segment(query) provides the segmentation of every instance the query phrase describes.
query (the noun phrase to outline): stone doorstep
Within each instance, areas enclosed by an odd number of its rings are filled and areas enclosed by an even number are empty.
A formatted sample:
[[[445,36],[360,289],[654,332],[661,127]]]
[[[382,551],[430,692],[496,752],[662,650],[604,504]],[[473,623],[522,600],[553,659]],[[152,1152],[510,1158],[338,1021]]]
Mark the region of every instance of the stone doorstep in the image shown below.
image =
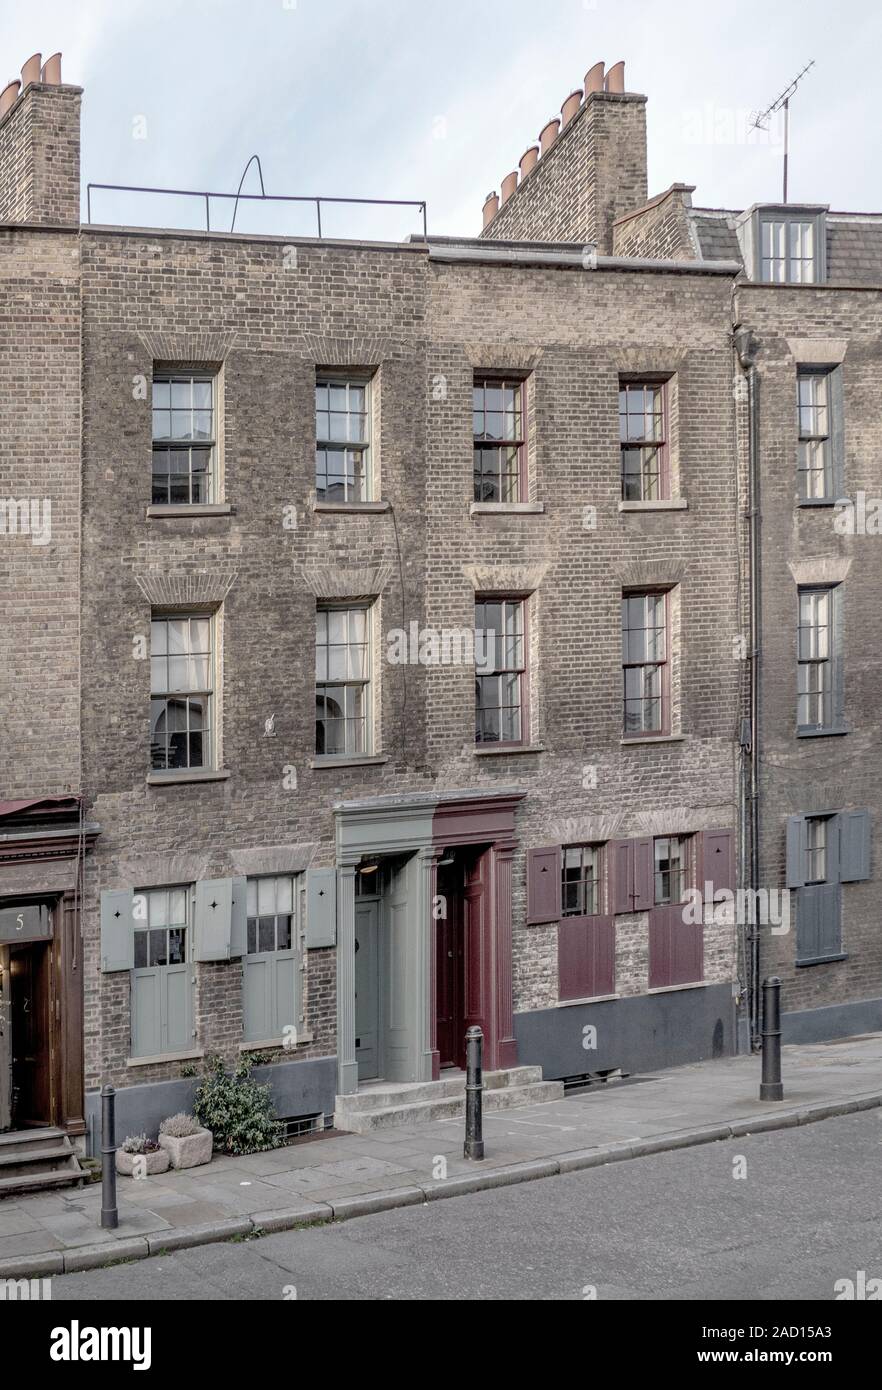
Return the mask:
[[[303,1225],[330,1222],[582,1170],[623,1160],[799,1125],[882,1106],[882,1090],[858,1094],[840,1102],[821,1102],[796,1108],[770,1109],[768,1113],[730,1122],[563,1153],[555,1157],[481,1169],[434,1184],[417,1184],[312,1203],[307,1200],[285,1209],[152,1233],[141,1237],[0,1259],[0,1278],[38,1277],[100,1267],[123,1260],[144,1258],[209,1243],[228,1241],[234,1237],[285,1231]]]

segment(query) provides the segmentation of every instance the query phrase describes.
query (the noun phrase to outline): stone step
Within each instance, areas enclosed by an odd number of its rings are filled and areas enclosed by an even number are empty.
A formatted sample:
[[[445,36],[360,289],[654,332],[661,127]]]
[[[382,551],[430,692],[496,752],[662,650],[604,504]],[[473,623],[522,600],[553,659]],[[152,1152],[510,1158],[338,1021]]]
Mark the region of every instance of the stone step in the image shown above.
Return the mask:
[[[56,1128],[17,1131],[0,1136],[0,1198],[65,1186],[81,1185],[84,1176],[68,1136]]]
[[[334,1123],[336,1129],[358,1133],[368,1133],[374,1130],[424,1123],[439,1120],[465,1118],[465,1097],[464,1089],[460,1094],[366,1110],[348,1109],[338,1103],[353,1099],[349,1097],[339,1097]],[[557,1081],[541,1081],[519,1086],[511,1085],[493,1088],[483,1094],[483,1107],[485,1113],[550,1102],[563,1098],[563,1084]]]
[[[55,1146],[69,1141],[67,1135],[56,1127],[41,1127],[32,1129],[18,1130],[0,1133],[0,1155],[13,1149],[19,1150],[34,1147]]]
[[[23,1195],[35,1192],[68,1186],[81,1186],[85,1175],[78,1164],[76,1170],[57,1172],[34,1173],[0,1178],[0,1198]]]
[[[338,1107],[348,1112],[361,1112],[464,1096],[465,1092],[465,1073],[458,1072],[449,1076],[442,1074],[440,1080],[422,1083],[369,1083],[352,1096],[338,1097]],[[505,1090],[542,1081],[542,1070],[540,1066],[525,1066],[484,1073],[483,1080],[485,1096],[491,1091]]]

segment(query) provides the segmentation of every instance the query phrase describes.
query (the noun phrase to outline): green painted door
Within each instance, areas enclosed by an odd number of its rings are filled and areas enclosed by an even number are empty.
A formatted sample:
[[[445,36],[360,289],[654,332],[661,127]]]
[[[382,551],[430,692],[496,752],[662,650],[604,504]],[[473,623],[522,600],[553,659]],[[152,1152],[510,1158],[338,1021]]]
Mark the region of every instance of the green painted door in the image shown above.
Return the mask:
[[[359,1081],[380,1076],[379,1034],[379,901],[375,899],[358,899],[356,903],[355,922],[355,1007],[356,1053]]]

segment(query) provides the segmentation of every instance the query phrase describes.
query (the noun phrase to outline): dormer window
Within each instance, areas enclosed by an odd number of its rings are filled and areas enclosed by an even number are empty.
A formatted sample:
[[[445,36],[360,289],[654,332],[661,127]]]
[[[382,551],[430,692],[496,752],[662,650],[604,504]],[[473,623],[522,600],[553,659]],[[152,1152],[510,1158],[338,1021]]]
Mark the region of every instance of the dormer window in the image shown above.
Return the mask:
[[[771,284],[801,284],[822,283],[825,279],[825,231],[823,214],[803,209],[774,208],[759,211],[757,257],[760,282]]]

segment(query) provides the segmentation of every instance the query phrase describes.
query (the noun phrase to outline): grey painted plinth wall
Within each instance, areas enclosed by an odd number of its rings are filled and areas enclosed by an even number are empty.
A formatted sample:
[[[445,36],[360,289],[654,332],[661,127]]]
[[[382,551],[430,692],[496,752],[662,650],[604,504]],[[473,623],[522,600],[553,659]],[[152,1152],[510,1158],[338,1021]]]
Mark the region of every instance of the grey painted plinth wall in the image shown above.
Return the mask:
[[[882,1031],[882,998],[871,999],[782,1014],[782,1039],[785,1044],[805,1044],[868,1033]]]
[[[620,1068],[629,1073],[650,1071],[731,1055],[735,1053],[735,1005],[731,982],[719,985],[515,1014],[514,1022],[519,1065],[541,1065],[546,1080]],[[584,1041],[596,1041],[596,1047],[585,1048]],[[596,1038],[584,1032],[593,1026]]]
[[[335,1105],[337,1062],[334,1056],[299,1061],[256,1066],[251,1073],[256,1082],[270,1084],[276,1112],[283,1117],[323,1113],[329,1121]],[[155,1139],[162,1120],[179,1111],[191,1111],[195,1092],[202,1078],[198,1077],[129,1086],[116,1091],[116,1141],[119,1145],[127,1135],[144,1133]],[[100,1157],[101,1100],[99,1091],[86,1092],[87,1153]]]

